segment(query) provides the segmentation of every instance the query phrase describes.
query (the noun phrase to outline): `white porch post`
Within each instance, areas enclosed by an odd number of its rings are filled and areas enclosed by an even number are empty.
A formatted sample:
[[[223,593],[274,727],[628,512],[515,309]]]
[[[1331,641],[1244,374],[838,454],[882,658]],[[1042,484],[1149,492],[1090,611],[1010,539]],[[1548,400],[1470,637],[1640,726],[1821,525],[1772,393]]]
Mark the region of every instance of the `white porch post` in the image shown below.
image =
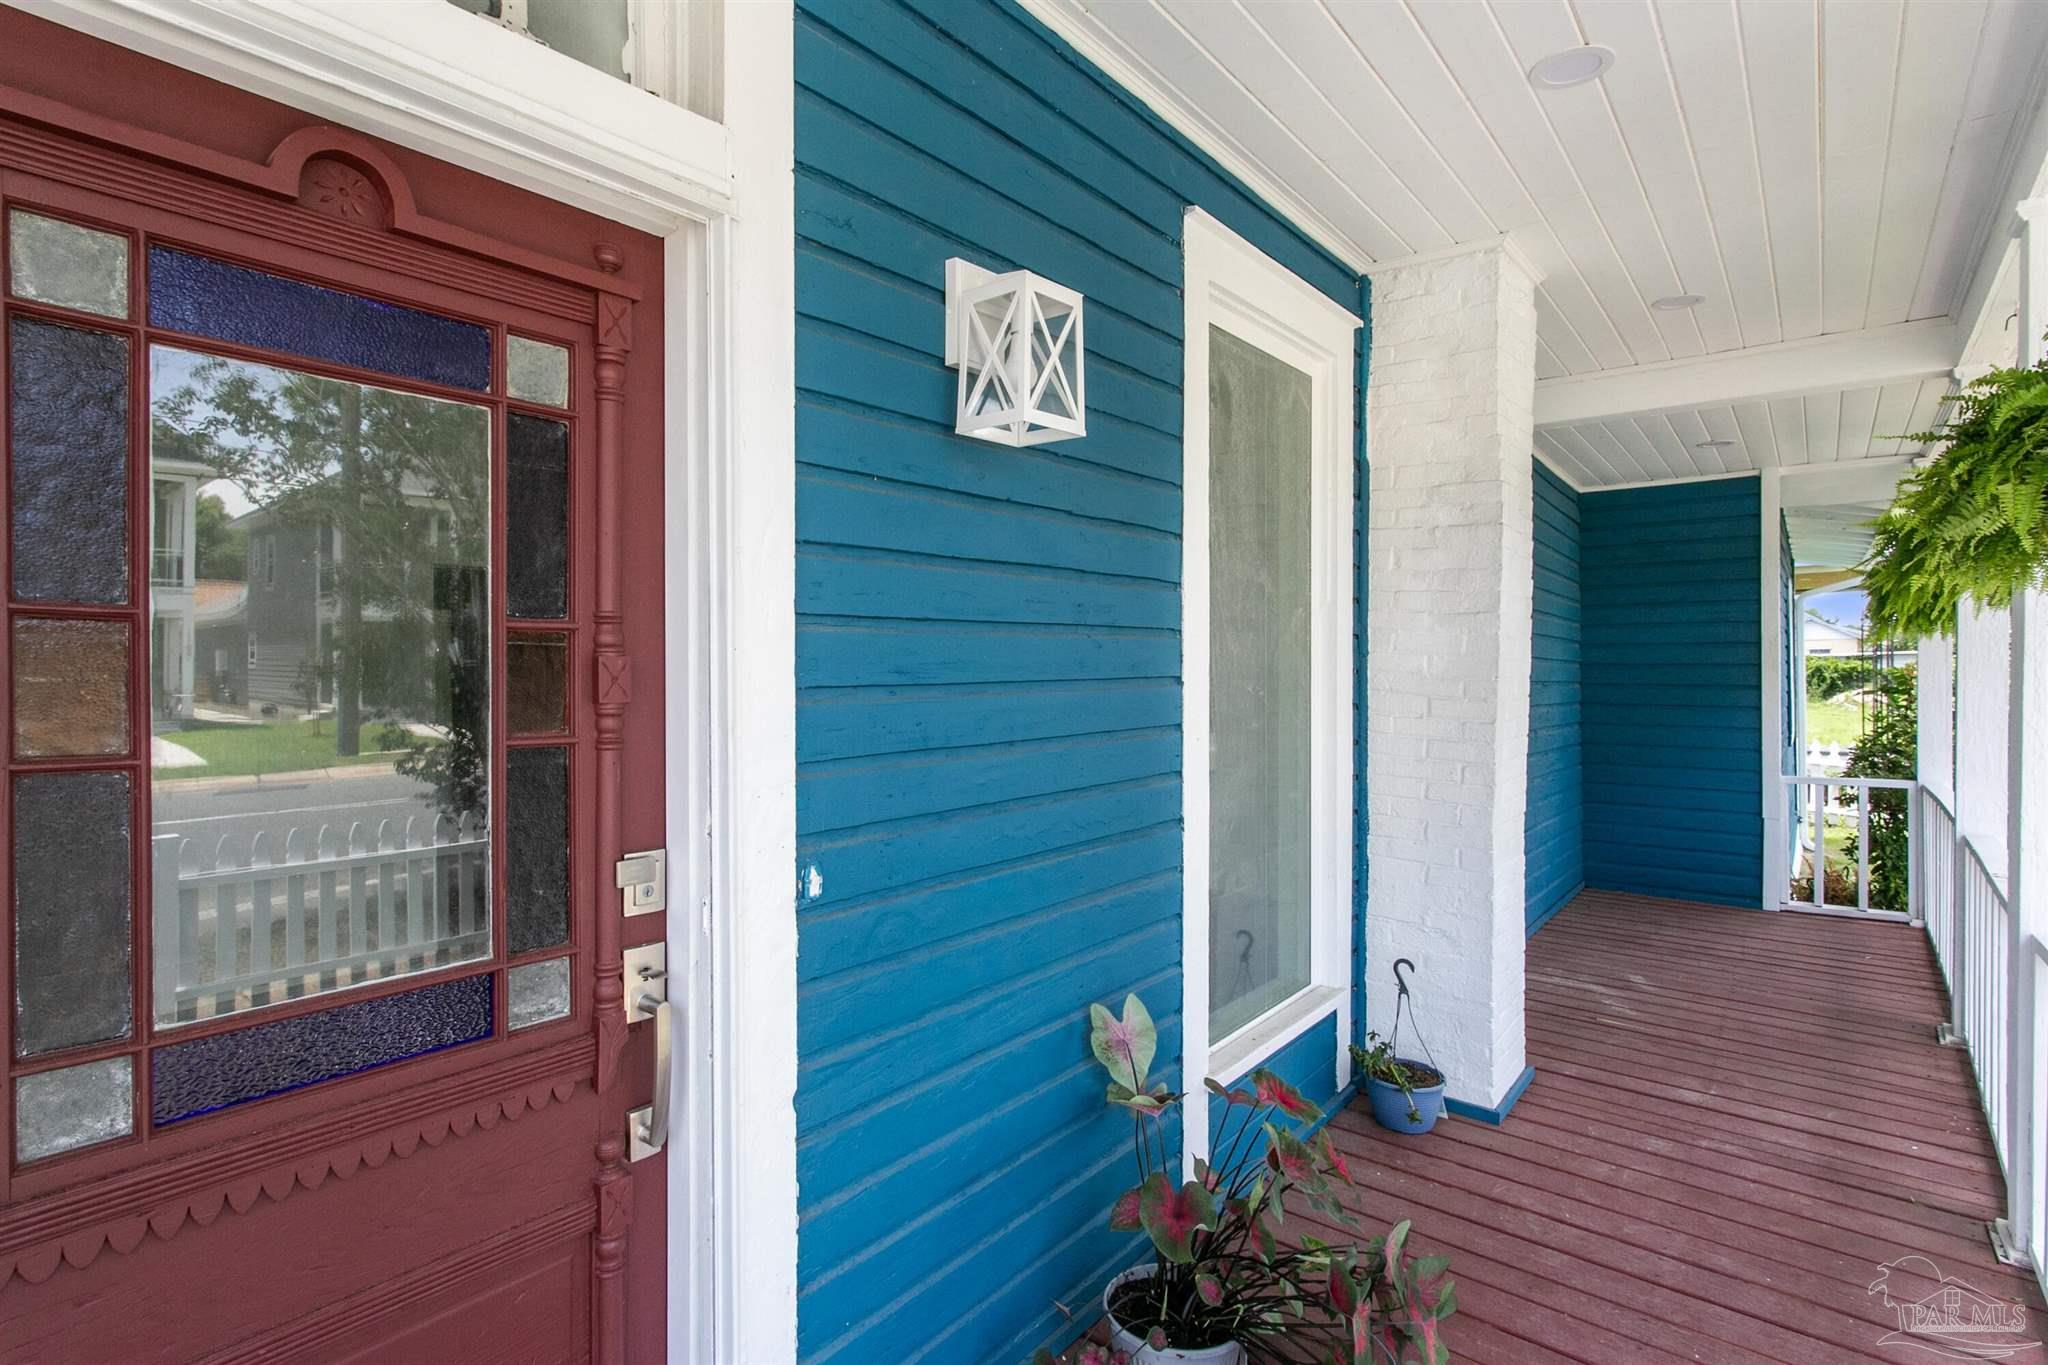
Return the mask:
[[[2032,954],[2027,947],[2033,935],[2048,932],[2048,862],[2039,835],[2048,825],[2048,595],[2028,588],[2015,596],[2010,615],[2007,836],[2009,925],[2007,1003],[2007,1111],[2003,1121],[2008,1139],[2006,1234],[2010,1249],[2023,1261],[2043,1231],[2031,1226],[2034,1184],[2043,1174],[2035,1168],[2033,1084],[2036,1076]],[[2035,366],[2044,360],[2044,329],[2048,329],[2048,200],[2029,200],[2017,205],[2020,240],[2018,332],[2020,366]]]
[[[1394,1020],[1393,961],[1410,957],[1428,1038],[1454,1101],[1493,1112],[1510,1102],[1526,1070],[1524,1020],[1524,844],[1532,610],[1534,272],[1505,243],[1377,268],[1372,273],[1373,320],[1367,408],[1370,510],[1367,769],[1370,810],[1367,945],[1369,1021],[1384,1036]]]

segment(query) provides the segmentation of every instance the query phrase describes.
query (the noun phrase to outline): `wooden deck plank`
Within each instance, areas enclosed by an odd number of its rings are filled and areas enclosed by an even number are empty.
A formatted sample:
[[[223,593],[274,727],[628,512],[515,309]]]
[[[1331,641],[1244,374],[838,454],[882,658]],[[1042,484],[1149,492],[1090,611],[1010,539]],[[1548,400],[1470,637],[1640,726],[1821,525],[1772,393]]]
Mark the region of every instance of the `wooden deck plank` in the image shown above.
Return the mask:
[[[1370,1229],[1409,1216],[1417,1246],[1451,1255],[1461,1307],[1447,1334],[1458,1361],[1877,1361],[1928,1358],[1920,1346],[1879,1344],[1897,1320],[1870,1288],[1885,1262],[1916,1254],[1984,1293],[2025,1303],[2035,1341],[2048,1343],[2048,1315],[2031,1274],[1997,1264],[1982,1223],[2003,1207],[2003,1185],[1964,1056],[1933,1041],[1947,998],[1923,933],[1902,925],[1701,906],[1608,893],[1584,893],[1531,940],[1528,964],[1528,1051],[1538,1079],[1500,1129],[1451,1117],[1425,1138],[1395,1137],[1374,1125],[1362,1099],[1330,1125],[1362,1184],[1346,1201]],[[1934,1290],[1925,1278],[1893,1281],[1910,1292]]]

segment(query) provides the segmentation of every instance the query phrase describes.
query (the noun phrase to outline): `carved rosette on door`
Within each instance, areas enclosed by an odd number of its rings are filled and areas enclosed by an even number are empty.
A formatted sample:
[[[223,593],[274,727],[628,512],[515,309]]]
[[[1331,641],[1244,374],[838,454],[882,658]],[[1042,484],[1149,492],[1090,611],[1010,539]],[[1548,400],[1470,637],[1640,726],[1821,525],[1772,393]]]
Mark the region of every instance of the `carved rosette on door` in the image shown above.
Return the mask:
[[[325,1358],[384,1340],[397,1355],[497,1348],[618,1363],[649,1329],[627,1304],[629,1256],[661,1256],[659,1219],[628,1237],[636,1195],[625,1124],[646,1083],[627,1071],[621,858],[634,647],[659,642],[659,595],[624,595],[625,487],[660,480],[659,420],[628,423],[635,304],[658,285],[659,244],[331,127],[301,128],[256,161],[0,87],[0,243],[4,243],[8,590],[0,684],[10,722],[4,850],[9,895],[0,1223],[0,1339],[39,1341],[55,1358]],[[298,1301],[262,1271],[320,1229],[323,1301]],[[178,1310],[95,1319],[53,1312],[57,1298],[118,1292]],[[262,103],[172,72],[163,79],[234,116]],[[191,1224],[205,1225],[210,1281],[167,1247]],[[453,218],[429,216],[414,196],[429,180]]]

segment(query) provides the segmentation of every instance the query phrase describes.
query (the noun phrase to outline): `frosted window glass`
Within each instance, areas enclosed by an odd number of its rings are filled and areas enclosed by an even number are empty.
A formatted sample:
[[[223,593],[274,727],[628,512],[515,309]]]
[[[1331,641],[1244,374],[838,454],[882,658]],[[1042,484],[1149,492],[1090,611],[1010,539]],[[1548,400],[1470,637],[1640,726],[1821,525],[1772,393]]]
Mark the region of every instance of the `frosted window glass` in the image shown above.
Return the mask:
[[[566,407],[568,399],[569,351],[563,347],[510,334],[507,339],[507,391],[511,397],[558,407]]]
[[[1210,337],[1210,490],[1211,1036],[1220,1040],[1308,984],[1309,922],[1311,380],[1308,376],[1219,328]]]
[[[570,961],[565,957],[511,968],[508,972],[508,1028],[518,1030],[568,1016],[571,1006]]]
[[[19,1077],[15,1083],[15,1142],[17,1159],[23,1163],[128,1136],[133,1132],[133,1060],[128,1056],[119,1056],[68,1068]]]
[[[19,297],[123,319],[128,313],[129,240],[125,236],[83,227],[16,209],[9,217],[10,288]]]

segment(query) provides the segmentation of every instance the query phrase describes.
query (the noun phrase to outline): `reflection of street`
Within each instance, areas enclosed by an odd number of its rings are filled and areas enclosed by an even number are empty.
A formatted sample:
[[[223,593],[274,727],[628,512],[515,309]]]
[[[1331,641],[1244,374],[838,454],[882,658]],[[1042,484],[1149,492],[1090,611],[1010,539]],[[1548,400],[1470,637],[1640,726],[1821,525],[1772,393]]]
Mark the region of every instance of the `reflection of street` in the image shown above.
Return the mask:
[[[369,765],[332,774],[317,772],[212,780],[162,782],[154,788],[152,819],[155,834],[180,834],[208,852],[223,835],[245,857],[251,841],[260,830],[268,833],[273,858],[282,858],[285,840],[293,828],[306,830],[303,846],[309,855],[321,824],[333,827],[339,845],[352,823],[363,822],[366,839],[374,839],[379,822],[389,820],[401,832],[408,818],[415,819],[415,840],[432,829],[437,810],[429,787],[415,779],[398,776],[388,765]]]

